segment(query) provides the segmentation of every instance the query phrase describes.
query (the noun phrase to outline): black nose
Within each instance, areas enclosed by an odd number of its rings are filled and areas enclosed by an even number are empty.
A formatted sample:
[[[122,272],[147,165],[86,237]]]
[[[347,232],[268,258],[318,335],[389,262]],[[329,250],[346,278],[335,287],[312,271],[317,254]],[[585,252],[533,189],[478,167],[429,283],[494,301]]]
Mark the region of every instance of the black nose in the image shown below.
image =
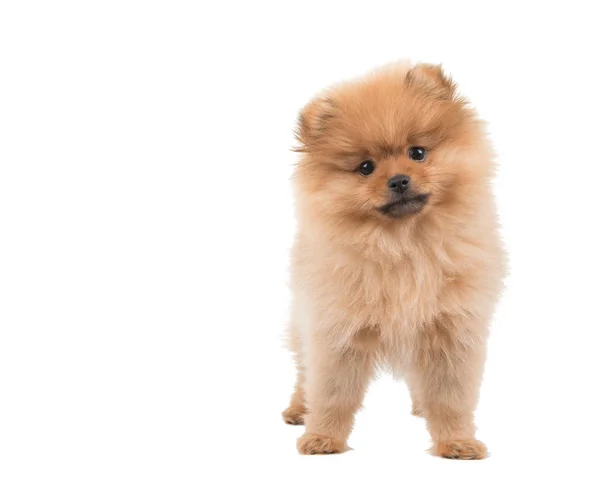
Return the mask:
[[[409,176],[405,175],[395,175],[388,180],[387,184],[389,189],[393,191],[398,193],[402,193],[409,189],[411,180]]]

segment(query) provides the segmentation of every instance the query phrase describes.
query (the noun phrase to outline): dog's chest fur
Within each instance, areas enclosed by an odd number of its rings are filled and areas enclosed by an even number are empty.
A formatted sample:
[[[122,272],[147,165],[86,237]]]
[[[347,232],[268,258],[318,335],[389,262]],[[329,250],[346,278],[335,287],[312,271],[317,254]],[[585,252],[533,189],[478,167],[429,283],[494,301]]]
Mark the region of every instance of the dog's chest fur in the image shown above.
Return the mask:
[[[464,296],[465,281],[461,271],[465,266],[460,262],[446,260],[450,257],[456,258],[456,251],[447,251],[443,248],[437,251],[431,248],[418,249],[382,261],[370,260],[359,254],[348,251],[315,249],[307,245],[298,244],[295,256],[298,260],[293,267],[294,290],[304,292],[305,311],[310,311],[319,317],[305,318],[315,322],[314,326],[331,330],[341,343],[347,342],[354,336],[365,330],[377,330],[383,340],[396,343],[399,337],[408,338],[422,326],[442,312],[458,308]]]

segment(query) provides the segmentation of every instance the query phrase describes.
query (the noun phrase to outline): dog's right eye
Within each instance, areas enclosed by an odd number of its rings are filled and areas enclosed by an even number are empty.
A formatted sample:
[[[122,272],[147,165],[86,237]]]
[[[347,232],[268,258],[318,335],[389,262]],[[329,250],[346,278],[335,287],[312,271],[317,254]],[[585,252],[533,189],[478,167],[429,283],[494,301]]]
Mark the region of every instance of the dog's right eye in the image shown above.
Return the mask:
[[[371,160],[364,160],[360,165],[358,169],[359,173],[363,176],[367,176],[371,175],[374,171],[375,169],[375,165],[373,161]]]

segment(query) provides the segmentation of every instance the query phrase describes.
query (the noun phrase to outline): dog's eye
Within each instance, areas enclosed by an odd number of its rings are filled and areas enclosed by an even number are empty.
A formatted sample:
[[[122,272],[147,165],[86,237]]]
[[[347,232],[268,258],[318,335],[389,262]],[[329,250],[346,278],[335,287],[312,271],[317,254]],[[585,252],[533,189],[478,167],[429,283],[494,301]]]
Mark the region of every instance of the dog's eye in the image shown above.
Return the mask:
[[[424,147],[415,146],[414,147],[410,147],[408,150],[408,157],[413,160],[416,161],[422,161],[426,158],[427,154],[427,152]]]
[[[360,174],[364,176],[368,176],[372,174],[373,173],[375,169],[375,165],[373,161],[371,160],[364,160],[360,165],[358,170]]]

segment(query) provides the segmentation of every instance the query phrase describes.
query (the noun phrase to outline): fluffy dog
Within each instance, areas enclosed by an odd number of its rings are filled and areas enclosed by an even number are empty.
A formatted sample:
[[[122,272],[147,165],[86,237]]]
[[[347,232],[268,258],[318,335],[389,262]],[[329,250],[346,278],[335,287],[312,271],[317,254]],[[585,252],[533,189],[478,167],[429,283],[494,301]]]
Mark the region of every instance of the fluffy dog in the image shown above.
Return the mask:
[[[425,417],[432,441],[431,453],[448,458],[477,459],[486,457],[486,446],[475,438],[474,416],[484,365],[490,319],[502,287],[504,260],[490,180],[493,175],[493,152],[481,120],[439,66],[399,63],[376,71],[359,80],[336,85],[315,98],[300,113],[297,132],[301,157],[294,175],[298,230],[292,253],[292,312],[289,330],[290,343],[297,365],[297,381],[290,405],[283,413],[285,422],[307,426],[297,445],[301,454],[339,453],[348,449],[347,440],[370,379],[378,367],[385,366],[407,381],[413,404],[413,414]]]

